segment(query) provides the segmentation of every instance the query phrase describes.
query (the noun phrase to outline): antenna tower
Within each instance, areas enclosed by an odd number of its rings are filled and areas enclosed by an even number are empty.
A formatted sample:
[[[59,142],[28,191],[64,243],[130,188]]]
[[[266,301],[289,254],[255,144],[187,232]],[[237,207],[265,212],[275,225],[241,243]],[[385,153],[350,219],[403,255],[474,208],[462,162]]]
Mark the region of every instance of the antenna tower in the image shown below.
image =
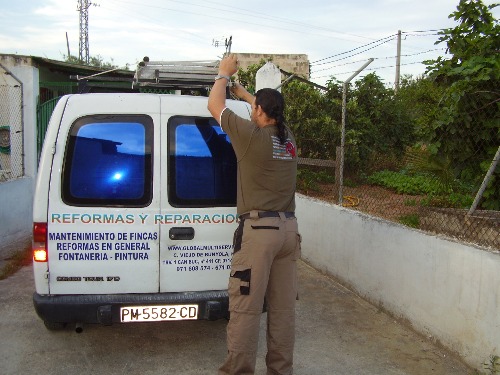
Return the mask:
[[[78,4],[77,11],[79,11],[79,60],[86,64],[89,64],[89,50],[88,27],[88,10],[92,3],[88,0],[78,0]]]

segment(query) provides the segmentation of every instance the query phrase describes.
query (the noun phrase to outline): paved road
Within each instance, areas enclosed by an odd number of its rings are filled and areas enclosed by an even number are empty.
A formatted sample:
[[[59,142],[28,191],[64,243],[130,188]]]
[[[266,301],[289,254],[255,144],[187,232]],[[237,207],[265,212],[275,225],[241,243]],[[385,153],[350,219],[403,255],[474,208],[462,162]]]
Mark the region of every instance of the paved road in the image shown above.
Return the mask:
[[[31,299],[34,286],[31,267],[25,267],[9,278],[0,282],[0,371],[1,375],[22,374],[80,375],[85,374],[194,374],[199,375],[214,374],[225,355],[225,321],[214,321],[121,324],[108,327],[87,325],[80,335],[72,329],[56,332],[47,331],[34,312]],[[297,311],[298,320],[295,362],[295,374],[301,375],[360,374],[412,374],[416,375],[439,374],[468,375],[474,373],[456,357],[435,346],[427,339],[416,334],[330,279],[322,275],[304,263],[299,261],[300,281],[300,298]],[[262,318],[260,347],[256,375],[264,375],[265,324]]]

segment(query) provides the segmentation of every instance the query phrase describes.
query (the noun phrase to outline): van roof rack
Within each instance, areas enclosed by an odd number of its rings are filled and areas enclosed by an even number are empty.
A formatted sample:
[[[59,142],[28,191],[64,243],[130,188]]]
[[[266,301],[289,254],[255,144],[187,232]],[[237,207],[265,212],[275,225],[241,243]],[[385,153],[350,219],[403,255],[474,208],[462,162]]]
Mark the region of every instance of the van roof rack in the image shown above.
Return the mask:
[[[142,62],[140,62],[134,75],[132,86],[178,89],[207,88],[213,85],[214,79],[218,72],[219,61],[149,61],[149,57],[145,57]]]

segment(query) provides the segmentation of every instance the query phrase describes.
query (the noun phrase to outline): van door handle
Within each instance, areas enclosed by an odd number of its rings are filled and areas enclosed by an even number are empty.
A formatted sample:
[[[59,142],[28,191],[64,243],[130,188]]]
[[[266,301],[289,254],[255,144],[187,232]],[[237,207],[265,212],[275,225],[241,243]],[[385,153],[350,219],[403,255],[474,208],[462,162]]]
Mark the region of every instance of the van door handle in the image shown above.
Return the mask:
[[[172,240],[192,240],[194,237],[195,233],[194,228],[190,227],[171,227],[169,231],[169,238]]]

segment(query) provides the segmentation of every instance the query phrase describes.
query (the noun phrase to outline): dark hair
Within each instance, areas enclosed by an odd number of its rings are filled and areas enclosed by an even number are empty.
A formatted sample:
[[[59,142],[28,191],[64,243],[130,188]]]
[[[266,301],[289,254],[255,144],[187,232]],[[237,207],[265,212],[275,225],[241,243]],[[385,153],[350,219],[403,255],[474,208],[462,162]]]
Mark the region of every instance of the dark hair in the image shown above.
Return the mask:
[[[285,144],[287,137],[287,132],[285,127],[284,118],[284,110],[285,104],[284,99],[280,92],[274,89],[268,88],[264,88],[257,91],[255,95],[255,106],[260,105],[262,109],[266,114],[270,118],[275,120],[278,130],[278,137],[281,144]]]

